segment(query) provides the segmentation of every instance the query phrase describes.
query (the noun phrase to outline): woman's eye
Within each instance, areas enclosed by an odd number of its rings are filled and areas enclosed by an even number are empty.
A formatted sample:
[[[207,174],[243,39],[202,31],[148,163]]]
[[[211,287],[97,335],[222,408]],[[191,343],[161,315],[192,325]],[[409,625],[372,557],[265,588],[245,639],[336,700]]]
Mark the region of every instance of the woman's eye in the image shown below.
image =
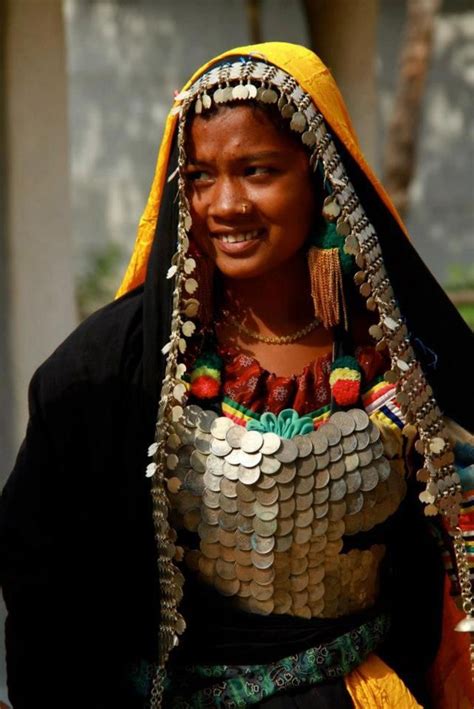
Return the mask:
[[[274,171],[270,167],[266,166],[250,166],[245,169],[246,176],[252,176],[269,175]]]
[[[207,181],[211,179],[210,173],[203,170],[191,170],[186,173],[187,179],[192,182],[203,181]]]

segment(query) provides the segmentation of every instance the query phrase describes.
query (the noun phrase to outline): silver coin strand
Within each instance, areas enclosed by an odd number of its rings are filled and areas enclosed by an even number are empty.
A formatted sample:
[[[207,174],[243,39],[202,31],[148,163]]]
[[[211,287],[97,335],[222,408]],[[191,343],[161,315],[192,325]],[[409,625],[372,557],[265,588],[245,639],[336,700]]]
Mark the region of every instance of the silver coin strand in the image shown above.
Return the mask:
[[[173,401],[173,389],[182,376],[177,376],[178,356],[185,351],[187,337],[192,336],[192,326],[184,328],[181,313],[183,289],[192,295],[185,285],[189,279],[184,270],[191,223],[185,192],[184,168],[186,160],[184,145],[184,131],[186,116],[191,104],[199,112],[207,110],[214,103],[225,103],[240,100],[255,100],[265,103],[278,103],[281,114],[290,121],[290,128],[300,133],[304,144],[312,149],[311,160],[314,170],[321,161],[326,181],[332,188],[331,200],[338,212],[337,229],[346,239],[346,250],[354,255],[361,268],[359,280],[361,294],[367,298],[370,309],[377,309],[381,321],[371,334],[388,345],[392,364],[389,381],[396,382],[402,410],[416,426],[423,450],[428,479],[426,487],[420,497],[426,503],[425,514],[431,516],[440,512],[447,517],[454,538],[458,575],[468,566],[465,545],[460,543],[457,527],[461,497],[460,480],[452,461],[437,468],[438,458],[451,452],[441,413],[409,340],[405,321],[400,311],[385,268],[378,238],[359,201],[321,114],[315,107],[310,96],[283,70],[254,59],[250,62],[238,62],[212,69],[187,90],[178,95],[172,113],[179,116],[178,135],[179,157],[179,207],[178,248],[172,263],[171,277],[175,278],[170,341],[164,348],[167,364],[161,395],[156,428],[156,450],[153,456],[154,472],[148,467],[147,475],[153,478],[152,489],[160,582],[163,595],[160,631],[160,667],[154,682],[152,709],[161,706],[161,692],[155,690],[162,682],[162,669],[172,648],[177,642],[176,626],[183,623],[178,614],[177,607],[181,593],[182,576],[172,562],[175,551],[172,531],[167,521],[169,505],[164,485],[164,473],[166,465],[165,440],[170,431],[170,422],[179,420],[182,413],[181,401]],[[462,585],[463,605],[470,619],[474,603],[470,583]]]

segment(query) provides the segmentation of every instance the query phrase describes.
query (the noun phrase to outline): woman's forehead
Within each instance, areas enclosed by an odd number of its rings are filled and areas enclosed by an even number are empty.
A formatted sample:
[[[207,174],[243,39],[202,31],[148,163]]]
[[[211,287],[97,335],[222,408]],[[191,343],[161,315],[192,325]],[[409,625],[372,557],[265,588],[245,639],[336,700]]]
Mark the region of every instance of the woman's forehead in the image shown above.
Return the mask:
[[[288,129],[276,125],[264,109],[252,103],[241,105],[224,106],[210,114],[193,116],[188,129],[187,150],[189,158],[198,158],[205,155],[218,154],[222,152],[242,151],[262,153],[296,151],[304,153],[305,151],[300,141],[290,134]]]

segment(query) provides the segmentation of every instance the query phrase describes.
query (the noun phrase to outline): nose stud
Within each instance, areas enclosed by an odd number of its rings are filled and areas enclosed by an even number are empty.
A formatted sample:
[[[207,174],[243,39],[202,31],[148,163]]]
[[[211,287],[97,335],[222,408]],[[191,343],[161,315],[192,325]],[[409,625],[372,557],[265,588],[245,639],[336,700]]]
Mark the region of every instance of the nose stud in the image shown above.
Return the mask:
[[[240,210],[242,214],[246,214],[250,211],[251,205],[247,202],[242,202],[240,206]]]

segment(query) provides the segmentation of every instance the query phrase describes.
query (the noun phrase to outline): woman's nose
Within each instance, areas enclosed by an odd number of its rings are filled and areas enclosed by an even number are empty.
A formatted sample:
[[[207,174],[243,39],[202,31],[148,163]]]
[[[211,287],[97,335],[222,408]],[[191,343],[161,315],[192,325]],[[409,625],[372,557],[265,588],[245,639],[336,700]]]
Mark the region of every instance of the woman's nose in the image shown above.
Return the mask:
[[[239,187],[238,182],[228,179],[217,180],[213,187],[208,210],[208,214],[211,218],[220,219],[230,219],[235,217],[244,215],[250,211],[250,203],[243,191]]]

